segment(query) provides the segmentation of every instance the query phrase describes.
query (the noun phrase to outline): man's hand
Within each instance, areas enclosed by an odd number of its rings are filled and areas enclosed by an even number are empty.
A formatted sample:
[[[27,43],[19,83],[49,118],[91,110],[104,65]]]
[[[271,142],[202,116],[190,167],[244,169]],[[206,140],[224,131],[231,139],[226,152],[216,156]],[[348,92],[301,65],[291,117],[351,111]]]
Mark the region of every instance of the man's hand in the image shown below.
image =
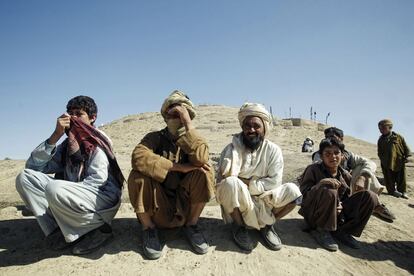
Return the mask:
[[[180,105],[178,105],[173,107],[167,112],[170,114],[172,114],[177,113],[179,116],[182,123],[186,129],[187,131],[194,128],[192,121],[187,109],[184,107]]]
[[[365,184],[367,180],[367,177],[362,175],[360,176],[356,179],[355,186],[355,192],[356,192],[360,191],[365,190]]]
[[[65,130],[69,128],[70,126],[70,116],[68,113],[64,113],[59,117],[57,119],[56,126],[54,131],[48,140],[48,144],[53,145],[55,145],[61,137],[65,134]]]
[[[259,197],[259,199],[262,199],[267,205],[272,206],[273,206],[272,203],[273,195],[272,191],[266,191],[262,193]]]
[[[171,167],[170,171],[174,171],[183,173],[187,173],[192,171],[195,170],[200,170],[205,173],[206,173],[211,170],[211,166],[208,164],[207,163],[202,165],[203,166],[196,166],[192,164],[188,163],[181,164],[177,163],[174,163],[172,169]]]
[[[320,179],[319,185],[323,185],[328,186],[332,188],[337,189],[341,186],[341,182],[339,180],[332,178],[325,178],[321,180]]]

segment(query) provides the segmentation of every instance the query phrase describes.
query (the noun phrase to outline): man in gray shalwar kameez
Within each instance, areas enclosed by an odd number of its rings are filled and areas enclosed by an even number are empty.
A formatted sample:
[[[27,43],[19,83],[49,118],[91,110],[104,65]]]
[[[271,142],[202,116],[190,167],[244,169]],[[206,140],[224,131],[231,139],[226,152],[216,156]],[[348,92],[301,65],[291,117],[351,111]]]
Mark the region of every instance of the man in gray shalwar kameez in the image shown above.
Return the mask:
[[[73,246],[72,253],[77,255],[89,253],[99,247],[113,236],[110,224],[120,205],[121,189],[123,182],[123,177],[112,151],[110,139],[101,131],[93,127],[97,114],[97,108],[93,99],[86,96],[77,96],[69,101],[67,105],[67,112],[57,119],[56,127],[50,138],[43,142],[34,149],[26,163],[26,168],[16,177],[16,188],[26,205],[33,213],[46,237],[46,241],[51,249],[58,250]],[[66,133],[68,137],[64,142],[56,146],[57,141]],[[48,174],[55,174],[54,178]]]

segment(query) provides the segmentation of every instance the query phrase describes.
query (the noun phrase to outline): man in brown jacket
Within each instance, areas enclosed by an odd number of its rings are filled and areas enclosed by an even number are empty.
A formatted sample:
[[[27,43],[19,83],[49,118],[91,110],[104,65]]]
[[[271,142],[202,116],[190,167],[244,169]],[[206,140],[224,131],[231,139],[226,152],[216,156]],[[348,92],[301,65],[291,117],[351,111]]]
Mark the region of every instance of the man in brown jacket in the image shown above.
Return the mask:
[[[378,125],[380,131],[382,135],[380,137],[377,144],[378,148],[378,155],[380,159],[385,183],[388,193],[396,197],[408,198],[406,194],[406,179],[405,164],[408,158],[411,154],[409,149],[403,137],[392,130],[393,124],[391,120],[385,119],[379,122]]]
[[[213,170],[208,163],[209,159],[209,151],[207,143],[196,131],[192,120],[195,116],[194,106],[185,94],[176,90],[163,103],[161,113],[167,125],[164,129],[147,134],[132,152],[132,169],[128,181],[129,197],[143,229],[143,252],[148,259],[157,259],[161,256],[162,248],[158,236],[157,228],[166,228],[183,227],[184,233],[195,251],[200,254],[205,254],[208,250],[208,244],[197,225],[199,217],[205,205],[214,194],[214,179]]]

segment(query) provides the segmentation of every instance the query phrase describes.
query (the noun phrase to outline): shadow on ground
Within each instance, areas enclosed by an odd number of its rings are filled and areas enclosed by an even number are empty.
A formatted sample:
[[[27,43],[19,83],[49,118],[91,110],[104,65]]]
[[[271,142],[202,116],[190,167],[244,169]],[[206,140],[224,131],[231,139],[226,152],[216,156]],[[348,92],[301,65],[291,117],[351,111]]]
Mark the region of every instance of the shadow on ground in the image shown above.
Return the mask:
[[[62,255],[70,255],[70,249],[59,252],[46,249],[43,235],[35,219],[31,218],[0,221],[0,267],[32,264],[45,259],[56,258]],[[362,242],[362,249],[356,250],[344,246],[340,246],[341,251],[356,258],[364,259],[370,261],[380,261],[391,260],[397,266],[414,274],[414,241],[383,241],[379,240],[371,244]],[[126,251],[132,251],[143,256],[141,246],[142,244],[140,226],[135,218],[118,218],[113,221],[114,240],[93,253],[81,257],[91,259],[99,259],[105,254],[115,254]],[[247,254],[236,246],[233,242],[229,225],[225,225],[221,219],[201,217],[199,223],[213,251],[229,251]],[[311,248],[315,249],[320,247],[309,234],[303,231],[305,225],[302,219],[283,219],[276,224],[276,229],[285,246]],[[193,251],[180,229],[160,230],[160,240],[170,248]],[[264,244],[257,230],[251,230],[252,237],[258,243]]]

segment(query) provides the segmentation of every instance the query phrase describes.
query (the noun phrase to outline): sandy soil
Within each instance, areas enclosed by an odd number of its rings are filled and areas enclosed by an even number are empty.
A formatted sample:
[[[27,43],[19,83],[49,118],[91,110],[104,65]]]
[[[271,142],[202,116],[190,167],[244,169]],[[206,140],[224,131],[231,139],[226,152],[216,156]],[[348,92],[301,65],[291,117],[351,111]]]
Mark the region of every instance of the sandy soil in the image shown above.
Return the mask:
[[[414,195],[413,188],[414,164],[408,162],[408,190],[409,200],[399,199],[383,194],[380,198],[395,214],[398,218],[391,224],[372,216],[360,239],[363,249],[356,250],[341,246],[339,251],[332,253],[321,248],[308,233],[301,231],[304,227],[303,220],[295,210],[285,218],[276,223],[276,228],[284,244],[284,248],[277,252],[267,249],[257,232],[251,232],[258,244],[252,253],[247,254],[238,249],[231,239],[229,226],[222,223],[219,206],[213,201],[204,209],[200,223],[210,244],[210,251],[205,255],[199,256],[193,252],[179,230],[162,231],[161,235],[165,245],[162,257],[156,261],[145,260],[142,254],[140,228],[129,203],[126,188],[123,194],[123,203],[113,223],[115,238],[96,252],[86,256],[78,257],[70,255],[70,251],[54,252],[46,249],[41,231],[33,216],[24,216],[22,203],[14,187],[14,178],[24,166],[24,160],[9,160],[0,162],[0,275],[103,275],[114,274],[137,275],[188,275],[192,274],[203,275],[265,274],[272,273],[279,275],[313,275],[317,274],[332,275],[414,275],[414,238],[413,227]],[[128,175],[130,168],[130,154],[135,146],[146,133],[163,127],[163,120],[157,112],[126,116],[101,128],[113,139],[115,151],[124,174]],[[295,127],[284,121],[278,121],[269,138],[282,148],[285,161],[284,181],[295,181],[310,161],[310,153],[300,153],[301,146],[305,137],[309,136],[318,142],[324,133],[318,130],[317,124],[310,123],[300,127]],[[237,119],[237,108],[218,106],[198,106],[197,129],[209,140],[212,163],[216,163],[220,152],[231,139],[231,134],[238,132],[240,128]],[[378,162],[375,145],[347,136],[344,141],[348,149]],[[381,171],[376,174],[381,178]]]

